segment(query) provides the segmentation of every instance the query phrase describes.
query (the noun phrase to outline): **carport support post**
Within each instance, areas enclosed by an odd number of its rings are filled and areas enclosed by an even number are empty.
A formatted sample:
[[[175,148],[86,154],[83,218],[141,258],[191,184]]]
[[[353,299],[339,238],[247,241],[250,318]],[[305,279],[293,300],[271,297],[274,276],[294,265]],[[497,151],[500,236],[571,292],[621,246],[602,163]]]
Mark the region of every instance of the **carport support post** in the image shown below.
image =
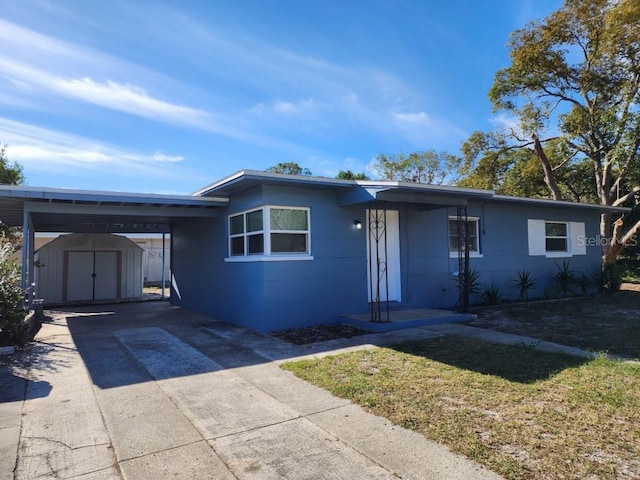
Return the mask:
[[[166,263],[165,256],[165,232],[163,232],[162,235],[162,278],[161,295],[161,299],[164,300],[165,296],[165,284],[166,280],[165,267]]]
[[[30,215],[29,216],[29,234],[28,236],[29,248],[28,252],[29,256],[29,273],[28,277],[29,299],[29,304],[31,309],[32,300],[36,298],[35,297],[36,292],[35,290],[35,286],[31,286],[35,283],[35,230]]]
[[[25,296],[25,300],[28,300],[30,294],[28,290],[28,285],[33,282],[34,272],[34,264],[33,257],[34,241],[33,226],[29,212],[26,209],[23,213],[22,248],[21,287]]]

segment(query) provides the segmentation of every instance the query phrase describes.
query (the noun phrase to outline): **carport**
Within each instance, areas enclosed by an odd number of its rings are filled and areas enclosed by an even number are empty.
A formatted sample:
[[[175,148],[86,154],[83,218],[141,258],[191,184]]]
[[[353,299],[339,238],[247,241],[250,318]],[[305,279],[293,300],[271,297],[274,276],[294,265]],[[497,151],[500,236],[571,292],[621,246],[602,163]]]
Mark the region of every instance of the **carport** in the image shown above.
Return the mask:
[[[66,189],[0,185],[0,222],[12,227],[21,227],[23,232],[21,285],[24,291],[31,293],[28,289],[35,279],[34,236],[36,232],[61,233],[116,233],[120,234],[151,233],[164,235],[170,234],[174,224],[188,218],[209,218],[218,216],[221,207],[226,206],[228,202],[226,198],[115,192],[111,191],[90,191]]]

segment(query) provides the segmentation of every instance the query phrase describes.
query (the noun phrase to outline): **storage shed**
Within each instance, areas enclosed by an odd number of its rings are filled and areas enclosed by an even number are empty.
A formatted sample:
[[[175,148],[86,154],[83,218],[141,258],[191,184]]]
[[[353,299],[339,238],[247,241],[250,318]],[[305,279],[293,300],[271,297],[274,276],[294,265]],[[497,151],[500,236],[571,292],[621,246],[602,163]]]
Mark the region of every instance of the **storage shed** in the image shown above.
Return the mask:
[[[86,302],[108,300],[138,298],[142,296],[143,277],[142,272],[143,249],[134,242],[122,236],[110,234],[88,234],[84,233],[63,235],[41,247],[36,253],[36,297],[44,299],[44,303],[48,305],[72,302]]]

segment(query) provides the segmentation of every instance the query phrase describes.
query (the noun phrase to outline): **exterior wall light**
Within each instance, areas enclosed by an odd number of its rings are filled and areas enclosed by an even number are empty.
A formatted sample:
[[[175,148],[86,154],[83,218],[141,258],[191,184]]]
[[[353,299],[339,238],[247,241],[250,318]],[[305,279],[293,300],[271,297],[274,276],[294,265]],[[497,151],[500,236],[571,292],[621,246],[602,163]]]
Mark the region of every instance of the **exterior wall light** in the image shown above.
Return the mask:
[[[362,229],[362,222],[359,220],[355,220],[354,223],[354,227],[358,230]]]

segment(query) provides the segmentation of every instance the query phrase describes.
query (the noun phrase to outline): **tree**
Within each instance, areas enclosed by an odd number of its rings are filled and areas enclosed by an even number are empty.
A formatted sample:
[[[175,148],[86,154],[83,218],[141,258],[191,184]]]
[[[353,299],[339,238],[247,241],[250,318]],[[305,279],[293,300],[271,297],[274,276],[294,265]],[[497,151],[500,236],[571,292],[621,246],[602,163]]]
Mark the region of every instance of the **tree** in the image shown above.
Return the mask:
[[[496,111],[504,111],[517,120],[512,127],[485,134],[475,132],[466,144],[465,165],[471,172],[487,157],[499,162],[513,150],[523,150],[535,157],[541,171],[541,177],[551,197],[558,200],[572,197],[567,189],[573,178],[583,179],[587,166],[593,187],[586,197],[593,194],[599,204],[609,206],[635,206],[640,189],[640,95],[640,2],[636,0],[566,0],[562,7],[541,21],[533,22],[512,34],[509,42],[511,65],[497,72],[488,96]],[[609,213],[601,216],[600,234],[607,241],[603,253],[604,263],[613,263],[625,245],[630,244],[640,230],[640,222],[631,222],[631,215],[616,219]],[[517,162],[504,166],[508,170],[514,166]],[[583,198],[583,191],[576,196]]]
[[[463,146],[466,165],[460,169],[464,174],[457,186],[494,190],[499,194],[524,197],[536,197],[549,198],[551,195],[545,182],[543,169],[534,151],[525,147],[512,148],[505,140],[492,133],[483,133],[475,132]],[[597,198],[594,183],[591,179],[591,164],[584,159],[579,161],[567,162],[563,168],[555,170],[556,180],[563,198],[578,202],[597,203]],[[554,166],[562,164],[568,154],[564,143],[558,140],[550,140],[546,145],[547,156]]]
[[[433,150],[428,150],[407,155],[402,153],[391,155],[382,154],[377,156],[372,168],[383,180],[432,184],[452,184],[458,179],[458,170],[462,163],[462,158],[445,152],[437,152]]]
[[[17,163],[10,164],[5,154],[6,150],[6,145],[0,144],[0,184],[17,185],[24,183],[25,179],[22,172],[22,166]]]
[[[298,163],[292,162],[282,162],[270,167],[266,170],[267,172],[283,174],[311,176],[312,175],[311,171],[307,168],[301,167]]]
[[[336,177],[337,179],[352,180],[369,180],[370,178],[364,173],[355,173],[350,170],[345,171],[341,170],[340,170]]]

